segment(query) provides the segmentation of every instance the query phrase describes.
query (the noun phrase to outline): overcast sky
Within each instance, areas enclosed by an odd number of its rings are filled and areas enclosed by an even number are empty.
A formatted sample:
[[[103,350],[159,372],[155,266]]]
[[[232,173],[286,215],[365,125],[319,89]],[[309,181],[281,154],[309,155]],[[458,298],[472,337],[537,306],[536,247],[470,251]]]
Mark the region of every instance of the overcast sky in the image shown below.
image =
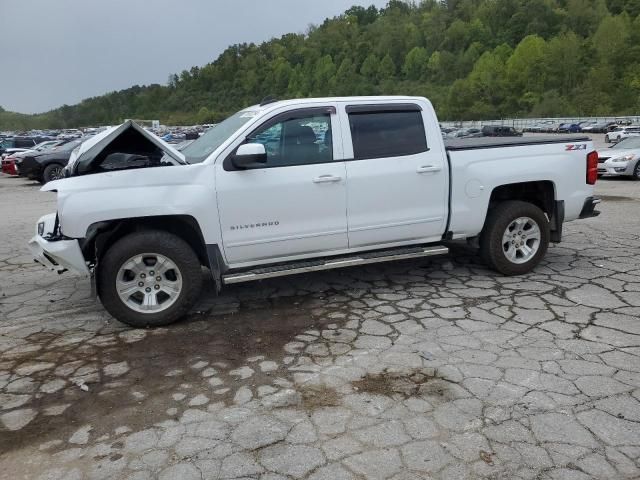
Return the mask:
[[[244,42],[259,42],[290,32],[305,32],[309,24],[319,24],[327,17],[339,14],[353,5],[384,7],[388,0],[80,0],[0,0],[0,105],[7,110],[29,113],[42,112],[66,104],[73,104],[85,98],[139,84],[161,83],[166,84],[169,74],[213,61],[229,45]]]

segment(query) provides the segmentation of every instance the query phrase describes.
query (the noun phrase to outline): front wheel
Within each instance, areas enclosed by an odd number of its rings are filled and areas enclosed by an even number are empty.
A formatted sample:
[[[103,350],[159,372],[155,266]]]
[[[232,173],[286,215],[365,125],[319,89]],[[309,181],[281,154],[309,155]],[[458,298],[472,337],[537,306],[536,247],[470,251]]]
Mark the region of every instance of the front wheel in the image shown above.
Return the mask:
[[[480,254],[490,267],[505,275],[519,275],[531,271],[540,261],[546,253],[550,238],[549,223],[543,211],[535,205],[521,201],[505,201],[492,208],[487,217],[480,239]]]
[[[98,267],[98,281],[100,298],[104,306],[111,315],[122,322],[135,327],[153,327],[166,325],[175,322],[187,313],[199,296],[202,284],[202,273],[200,263],[192,248],[181,238],[167,232],[159,231],[143,231],[130,234],[117,241],[105,254]]]
[[[638,161],[635,166],[634,170],[633,171],[632,178],[636,180],[640,180],[640,161]]]

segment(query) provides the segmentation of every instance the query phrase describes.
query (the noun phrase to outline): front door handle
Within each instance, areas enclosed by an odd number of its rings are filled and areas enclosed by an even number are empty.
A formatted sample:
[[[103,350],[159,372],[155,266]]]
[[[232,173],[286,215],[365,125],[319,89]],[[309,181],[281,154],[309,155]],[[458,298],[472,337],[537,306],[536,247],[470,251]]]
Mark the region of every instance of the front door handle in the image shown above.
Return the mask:
[[[419,173],[437,172],[441,170],[441,167],[432,165],[424,165],[417,168],[416,172]]]
[[[328,175],[323,175],[313,179],[314,184],[315,183],[332,183],[339,182],[343,179],[342,178],[338,176]]]

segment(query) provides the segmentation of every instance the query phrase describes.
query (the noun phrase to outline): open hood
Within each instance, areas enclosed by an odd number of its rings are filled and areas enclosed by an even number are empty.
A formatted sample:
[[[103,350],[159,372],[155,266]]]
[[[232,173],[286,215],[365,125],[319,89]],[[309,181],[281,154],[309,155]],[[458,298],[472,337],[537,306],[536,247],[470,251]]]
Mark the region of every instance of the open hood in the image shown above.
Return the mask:
[[[184,155],[155,135],[147,131],[131,119],[122,124],[108,129],[86,140],[72,152],[67,168],[67,176],[81,175],[106,171],[130,168],[140,168],[151,166],[186,164]],[[140,163],[140,159],[148,159],[148,164]],[[122,164],[122,168],[118,168],[118,163]],[[135,161],[138,161],[138,166],[134,165]]]

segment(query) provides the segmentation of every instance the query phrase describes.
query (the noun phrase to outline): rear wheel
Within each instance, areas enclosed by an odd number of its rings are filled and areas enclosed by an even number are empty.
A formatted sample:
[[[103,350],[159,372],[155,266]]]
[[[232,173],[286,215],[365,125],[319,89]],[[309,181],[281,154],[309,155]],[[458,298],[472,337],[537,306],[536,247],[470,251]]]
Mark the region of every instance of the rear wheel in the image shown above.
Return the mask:
[[[507,201],[496,205],[488,215],[480,240],[480,254],[490,267],[506,275],[519,275],[529,272],[538,264],[545,254],[548,247],[550,237],[548,220],[542,210],[533,204],[521,201]]]
[[[187,313],[199,296],[202,284],[202,274],[200,262],[190,246],[182,239],[172,234],[161,231],[143,231],[130,234],[117,241],[106,253],[100,263],[98,270],[99,292],[102,303],[112,316],[126,324],[136,327],[152,327],[165,325],[175,322]]]
[[[57,180],[63,178],[63,174],[64,166],[56,163],[54,163],[46,166],[43,171],[42,179],[45,184],[51,181]]]

